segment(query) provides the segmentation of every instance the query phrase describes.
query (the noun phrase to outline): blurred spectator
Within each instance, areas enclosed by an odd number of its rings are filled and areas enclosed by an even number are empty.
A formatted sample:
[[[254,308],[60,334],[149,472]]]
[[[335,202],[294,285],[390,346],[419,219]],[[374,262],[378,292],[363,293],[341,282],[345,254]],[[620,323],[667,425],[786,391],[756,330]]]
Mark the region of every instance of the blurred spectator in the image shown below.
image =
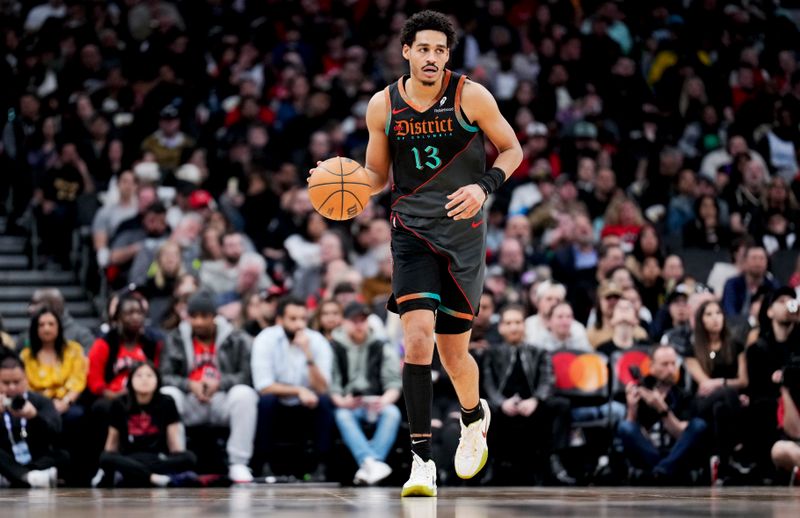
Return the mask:
[[[230,232],[221,236],[219,241],[221,246],[222,258],[204,260],[200,269],[200,280],[203,287],[210,290],[219,295],[236,291],[239,274],[240,261],[245,251],[243,236],[237,232]]]
[[[141,227],[123,230],[124,224],[120,226],[119,231],[110,244],[111,249],[109,263],[114,269],[112,276],[115,285],[122,285],[128,278],[128,274],[137,255],[144,250],[153,254],[169,236],[169,229],[166,224],[166,209],[161,202],[154,202],[144,209],[141,219]]]
[[[295,435],[303,429],[314,438],[317,453],[321,461],[316,474],[320,478],[331,446],[334,417],[333,404],[328,394],[332,371],[333,354],[330,345],[321,334],[308,328],[308,314],[304,303],[297,298],[285,297],[279,302],[276,325],[262,331],[254,340],[251,360],[253,385],[261,396],[258,406],[258,422],[256,444],[262,460],[273,452],[276,436],[293,437],[285,433],[293,431]],[[310,422],[311,426],[303,428],[301,422]]]
[[[3,412],[7,434],[0,434],[0,474],[12,487],[45,488],[56,487],[58,479],[58,469],[64,466],[67,461],[66,455],[54,448],[56,439],[61,430],[61,421],[58,413],[50,399],[36,392],[29,391],[23,364],[15,355],[7,355],[0,360],[0,410]]]
[[[735,463],[731,457],[737,447],[741,448],[744,433],[740,430],[747,424],[743,419],[743,405],[749,402],[745,396],[740,397],[739,393],[744,391],[748,385],[746,359],[743,342],[732,338],[719,302],[715,301],[707,301],[700,305],[696,312],[694,338],[691,351],[686,355],[686,368],[694,381],[698,386],[695,412],[709,424],[709,431],[713,440],[713,451],[719,455],[725,468]]]
[[[151,363],[146,362],[135,365],[131,370],[125,395],[113,402],[110,412],[110,424],[104,450],[100,458],[100,471],[92,484],[106,486],[123,485],[129,487],[155,487],[180,486],[197,477],[191,470],[196,463],[196,456],[183,448],[180,429],[180,418],[175,404],[171,398],[160,393],[161,379],[156,368]]]
[[[623,291],[619,286],[612,282],[605,282],[598,290],[598,311],[596,312],[594,324],[590,325],[587,330],[587,337],[592,348],[596,348],[601,344],[611,339],[614,333],[611,321],[613,310],[616,304],[623,297]],[[634,331],[634,338],[638,340],[646,340],[648,336],[647,332],[638,325]]]
[[[71,269],[72,234],[78,223],[80,196],[85,193],[94,193],[94,183],[87,166],[78,153],[74,142],[65,142],[60,147],[59,157],[54,166],[46,171],[34,195],[34,202],[38,205],[37,218],[42,244],[42,253],[65,270]]]
[[[120,298],[115,312],[111,317],[114,327],[105,335],[97,339],[89,352],[88,388],[94,396],[112,400],[126,393],[128,379],[134,363],[150,361],[158,365],[162,344],[154,340],[144,332],[145,305],[140,299],[132,295],[127,295]]]
[[[724,288],[722,299],[722,304],[725,314],[729,317],[746,314],[749,309],[749,300],[757,290],[763,286],[768,290],[777,288],[775,282],[767,272],[768,260],[767,254],[764,248],[760,246],[751,246],[746,250],[744,258],[744,266],[742,274],[727,281]]]
[[[76,342],[83,347],[84,351],[88,351],[95,341],[95,335],[87,328],[79,324],[70,314],[66,308],[63,295],[58,288],[39,288],[33,291],[27,314],[32,317],[45,308],[50,309],[59,319],[61,332],[65,341],[70,342]],[[18,351],[28,346],[30,341],[27,329],[18,337],[17,344]]]
[[[367,321],[370,311],[362,303],[352,302],[344,309],[344,320],[341,327],[333,331],[331,344],[335,359],[330,390],[332,400],[335,406],[335,420],[344,441],[360,468],[355,475],[355,481],[362,484],[373,485],[388,477],[393,470],[384,462],[394,444],[400,424],[401,415],[396,403],[401,394],[400,357],[393,347],[371,334]],[[376,427],[372,438],[368,440],[362,428],[362,423],[375,423]]]
[[[184,424],[190,426],[204,424],[229,425],[231,430],[227,446],[230,479],[237,483],[252,482],[252,476],[247,466],[251,460],[256,423],[257,395],[250,385],[250,356],[251,340],[247,334],[234,328],[223,318],[217,317],[212,294],[199,292],[189,298],[187,311],[189,318],[168,336],[163,354],[160,369],[165,385],[161,392],[172,397]]]
[[[561,284],[544,281],[536,286],[534,303],[537,313],[525,318],[525,342],[540,348],[553,352],[556,349],[548,349],[548,347],[556,344],[550,329],[550,316],[555,306],[565,301],[566,289]],[[570,347],[579,350],[591,350],[584,326],[572,318],[569,329]]]
[[[131,170],[125,170],[117,178],[116,184],[118,192],[118,200],[114,201],[110,200],[95,214],[92,226],[93,245],[97,253],[97,264],[103,268],[108,265],[110,257],[109,243],[121,223],[137,215],[137,179]]]
[[[696,461],[706,435],[707,425],[701,418],[689,418],[691,398],[675,385],[678,355],[671,346],[656,346],[651,355],[650,374],[638,383],[631,383],[626,388],[627,410],[626,420],[619,424],[618,433],[628,459],[634,467],[643,470],[643,477],[651,477],[660,483],[673,483],[686,475]]]
[[[480,358],[488,348],[500,342],[501,338],[497,329],[498,321],[498,317],[493,295],[489,291],[484,289],[479,301],[479,310],[473,321],[472,332],[470,336],[470,343],[469,348],[471,353]]]
[[[795,365],[791,371],[793,378],[788,381],[784,381],[785,386],[781,388],[781,394],[780,405],[782,417],[781,427],[783,432],[783,437],[772,446],[771,457],[776,467],[791,472],[790,485],[795,485],[800,477],[800,446],[797,442],[800,437],[800,414],[797,396],[797,366]]]
[[[533,465],[532,458],[535,453],[542,453],[549,457],[549,465],[553,475],[559,483],[572,484],[576,482],[568,474],[561,461],[560,454],[568,447],[570,426],[570,402],[564,398],[553,395],[554,377],[552,362],[547,351],[524,342],[524,309],[520,306],[510,305],[501,310],[499,330],[504,342],[488,350],[483,365],[483,387],[496,420],[492,443],[492,447],[497,459],[518,459],[521,453],[527,458],[523,465]],[[524,450],[520,451],[520,445],[528,445]],[[535,437],[533,441],[525,439]]]
[[[194,147],[194,140],[186,134],[181,131],[180,115],[177,108],[171,104],[161,108],[159,115],[159,129],[142,141],[141,150],[152,153],[160,168],[166,171],[172,171],[178,168],[183,151]]]
[[[285,290],[277,286],[271,286],[270,288],[253,293],[246,298],[243,308],[242,330],[246,332],[252,339],[256,336],[264,329],[274,325],[279,297],[285,294]]]
[[[60,320],[53,310],[45,307],[37,312],[31,320],[29,333],[30,345],[21,351],[20,357],[24,364],[28,385],[32,391],[40,393],[52,400],[55,407],[59,414],[67,414],[78,399],[86,386],[87,363],[83,348],[77,342],[65,340]]]
[[[609,235],[619,236],[622,241],[622,247],[625,252],[630,252],[633,248],[635,242],[644,222],[642,215],[636,204],[631,200],[619,197],[611,203],[606,211],[604,219],[604,226],[601,232],[601,237],[605,237]]]
[[[323,300],[317,308],[314,320],[310,326],[321,334],[329,341],[333,339],[333,331],[340,327],[344,319],[343,308],[341,304],[335,300]]]
[[[695,199],[693,213],[693,220],[688,221],[683,227],[683,246],[690,248],[700,248],[718,251],[729,247],[731,242],[731,232],[720,215],[719,200],[713,196],[705,195]]]

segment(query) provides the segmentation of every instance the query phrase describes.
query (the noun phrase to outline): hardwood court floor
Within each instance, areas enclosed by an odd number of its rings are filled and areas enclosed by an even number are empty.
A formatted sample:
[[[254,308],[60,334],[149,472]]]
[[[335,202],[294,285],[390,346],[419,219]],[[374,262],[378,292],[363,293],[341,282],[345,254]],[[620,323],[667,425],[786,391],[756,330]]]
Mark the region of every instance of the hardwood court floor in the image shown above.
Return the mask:
[[[154,518],[164,516],[171,518],[225,516],[248,518],[261,517],[324,517],[483,518],[518,517],[569,517],[592,518],[692,517],[707,516],[793,518],[800,517],[800,488],[589,488],[567,489],[533,488],[444,488],[436,499],[399,499],[397,488],[328,488],[293,486],[252,486],[227,489],[135,490],[0,490],[0,513],[1,517],[34,516],[68,518],[109,516],[115,518]]]

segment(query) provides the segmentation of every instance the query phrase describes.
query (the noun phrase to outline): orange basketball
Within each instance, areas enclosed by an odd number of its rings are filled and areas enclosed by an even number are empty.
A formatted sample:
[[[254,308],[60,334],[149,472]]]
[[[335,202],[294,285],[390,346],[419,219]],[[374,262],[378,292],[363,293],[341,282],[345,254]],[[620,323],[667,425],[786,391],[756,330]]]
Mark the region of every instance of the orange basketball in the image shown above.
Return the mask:
[[[309,178],[308,187],[310,199],[313,206],[320,214],[329,219],[336,220],[345,220],[353,218],[363,211],[370,198],[371,186],[367,172],[357,161],[344,157],[335,157],[318,164],[316,172]]]

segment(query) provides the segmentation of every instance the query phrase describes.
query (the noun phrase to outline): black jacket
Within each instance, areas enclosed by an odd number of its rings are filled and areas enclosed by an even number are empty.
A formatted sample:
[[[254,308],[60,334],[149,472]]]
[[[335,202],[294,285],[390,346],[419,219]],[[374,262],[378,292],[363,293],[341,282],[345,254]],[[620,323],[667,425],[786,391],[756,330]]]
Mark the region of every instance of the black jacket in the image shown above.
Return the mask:
[[[37,393],[27,391],[27,398],[37,410],[37,415],[26,423],[27,441],[31,456],[35,460],[49,454],[52,450],[57,437],[61,431],[61,418],[50,399]],[[0,449],[13,455],[12,448],[4,421],[0,435]],[[16,443],[21,441],[21,419],[12,416],[9,412],[13,436]],[[0,419],[5,420],[4,416]]]
[[[483,363],[483,385],[489,404],[496,408],[500,407],[505,399],[503,392],[513,372],[517,359],[517,347],[503,343],[486,351]],[[527,344],[522,344],[521,358],[523,371],[527,380],[531,394],[541,402],[552,395],[554,386],[554,376],[552,360],[548,352]]]

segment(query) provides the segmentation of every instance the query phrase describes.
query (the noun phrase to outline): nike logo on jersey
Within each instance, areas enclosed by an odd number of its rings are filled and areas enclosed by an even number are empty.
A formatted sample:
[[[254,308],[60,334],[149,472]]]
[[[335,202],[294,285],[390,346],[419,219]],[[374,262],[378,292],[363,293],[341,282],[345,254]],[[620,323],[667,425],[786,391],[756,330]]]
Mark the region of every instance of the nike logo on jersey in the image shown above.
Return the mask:
[[[426,440],[413,441],[412,439],[412,445],[414,445],[422,443],[426,441]]]
[[[482,219],[477,222],[473,222],[471,225],[471,226],[473,229],[477,228],[483,223],[483,219]]]
[[[405,108],[397,109],[392,109],[392,114],[395,115],[400,113],[410,108],[408,107],[403,107]]]

